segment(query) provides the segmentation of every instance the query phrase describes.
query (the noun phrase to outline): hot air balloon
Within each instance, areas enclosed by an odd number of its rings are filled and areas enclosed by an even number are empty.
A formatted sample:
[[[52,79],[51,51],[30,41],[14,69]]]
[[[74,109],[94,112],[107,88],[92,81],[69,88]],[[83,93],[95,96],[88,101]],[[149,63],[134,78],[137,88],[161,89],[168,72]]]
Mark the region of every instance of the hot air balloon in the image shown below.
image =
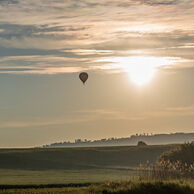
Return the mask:
[[[86,82],[88,78],[88,74],[85,72],[81,72],[79,75],[80,80],[83,82],[84,85],[85,83]]]

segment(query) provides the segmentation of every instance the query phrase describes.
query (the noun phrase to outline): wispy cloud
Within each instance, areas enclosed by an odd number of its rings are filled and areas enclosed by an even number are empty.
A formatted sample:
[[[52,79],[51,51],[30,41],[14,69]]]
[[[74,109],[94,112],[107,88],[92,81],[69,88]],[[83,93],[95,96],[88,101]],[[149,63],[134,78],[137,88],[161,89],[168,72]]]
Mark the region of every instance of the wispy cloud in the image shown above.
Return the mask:
[[[94,110],[88,110],[76,111],[86,115],[88,115],[90,118],[92,114],[93,119],[98,120],[98,119],[105,120],[130,120],[128,121],[144,120],[145,118],[145,116],[144,115],[140,115],[130,114],[126,112],[122,111],[115,110],[103,109],[98,109]]]
[[[194,106],[185,106],[181,107],[170,107],[160,108],[160,109],[147,112],[143,112],[140,114],[144,115],[145,119],[163,118],[170,118],[174,117],[174,118],[190,116],[194,116]]]
[[[99,119],[104,120],[111,120],[113,121],[118,120],[123,121],[121,120],[132,121],[139,121],[157,118],[167,118],[178,117],[193,116],[194,114],[194,106],[185,106],[181,107],[166,107],[150,111],[143,111],[135,113],[130,113],[127,111],[123,111],[108,109],[101,109],[91,110],[87,110],[77,111],[88,116],[89,117],[94,119],[95,120]]]
[[[37,119],[31,118],[24,120],[6,121],[2,122],[1,120],[0,124],[0,128],[2,129],[7,128],[21,128],[36,127],[51,126],[64,125],[69,124],[73,124],[78,123],[87,122],[91,120],[91,118],[82,117],[78,118],[73,118],[65,116],[63,117],[57,118],[41,119]]]
[[[35,1],[25,0],[0,0],[0,53],[1,57],[6,56],[18,56],[18,58],[1,59],[2,69],[0,73],[18,73],[19,71],[11,70],[13,64],[15,64],[15,69],[22,69],[21,73],[36,73],[40,74],[63,73],[75,72],[84,69],[97,70],[98,66],[94,61],[102,59],[106,56],[112,57],[119,56],[130,56],[138,50],[142,50],[147,56],[174,57],[190,60],[190,67],[193,62],[194,25],[193,21],[194,13],[194,2],[186,0],[132,0],[116,1],[108,0],[96,1],[83,0],[79,1],[71,0]],[[47,63],[51,67],[42,67]],[[7,65],[7,71],[4,70]],[[32,56],[36,56],[35,60]],[[27,58],[22,56],[29,56]]]

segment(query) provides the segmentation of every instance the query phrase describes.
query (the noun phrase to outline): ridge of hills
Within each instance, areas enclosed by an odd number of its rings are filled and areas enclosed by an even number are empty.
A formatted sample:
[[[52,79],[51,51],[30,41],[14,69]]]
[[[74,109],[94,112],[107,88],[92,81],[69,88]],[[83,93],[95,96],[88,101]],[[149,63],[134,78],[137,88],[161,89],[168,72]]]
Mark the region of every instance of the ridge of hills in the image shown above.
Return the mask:
[[[194,133],[173,133],[169,134],[154,134],[148,135],[150,134],[139,134],[133,135],[129,137],[119,138],[112,138],[96,140],[90,140],[84,139],[86,140],[77,139],[73,142],[66,141],[62,142],[50,143],[52,144],[40,146],[43,148],[49,148],[68,147],[85,147],[112,146],[132,146],[137,145],[139,141],[142,141],[149,145],[158,145],[175,144],[179,144],[186,143],[194,141]]]

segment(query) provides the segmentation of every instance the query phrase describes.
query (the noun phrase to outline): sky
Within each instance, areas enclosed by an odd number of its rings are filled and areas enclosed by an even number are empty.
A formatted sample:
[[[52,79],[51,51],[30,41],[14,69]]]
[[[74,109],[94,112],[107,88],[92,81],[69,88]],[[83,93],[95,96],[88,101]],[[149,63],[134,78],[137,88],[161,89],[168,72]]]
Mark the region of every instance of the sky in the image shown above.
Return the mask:
[[[0,0],[0,147],[30,147],[62,141],[72,141],[79,138],[84,139],[97,139],[115,137],[126,137],[138,133],[168,133],[183,132],[187,133],[194,132],[194,92],[193,88],[194,78],[194,1],[190,0],[91,0]],[[79,79],[79,74],[79,72],[86,71],[90,77],[84,86]]]

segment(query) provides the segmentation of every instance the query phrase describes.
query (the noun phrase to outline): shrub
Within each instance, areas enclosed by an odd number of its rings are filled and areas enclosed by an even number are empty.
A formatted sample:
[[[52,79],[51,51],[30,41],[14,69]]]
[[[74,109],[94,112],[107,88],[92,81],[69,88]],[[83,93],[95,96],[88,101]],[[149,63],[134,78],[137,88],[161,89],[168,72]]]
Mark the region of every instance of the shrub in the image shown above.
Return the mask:
[[[165,152],[160,156],[158,160],[159,162],[162,161],[171,161],[169,162],[174,163],[178,161],[183,164],[192,165],[194,164],[194,142],[190,143],[183,144],[179,146],[175,149],[171,151]]]
[[[138,146],[146,146],[147,144],[146,143],[142,141],[138,141],[137,147]]]
[[[140,166],[139,171],[139,176],[148,179],[146,178],[153,179],[151,178],[160,179],[171,179],[190,178],[194,178],[194,141],[193,143],[189,143],[181,145],[175,149],[171,151],[165,152],[161,155],[155,164],[150,164],[148,163]]]

